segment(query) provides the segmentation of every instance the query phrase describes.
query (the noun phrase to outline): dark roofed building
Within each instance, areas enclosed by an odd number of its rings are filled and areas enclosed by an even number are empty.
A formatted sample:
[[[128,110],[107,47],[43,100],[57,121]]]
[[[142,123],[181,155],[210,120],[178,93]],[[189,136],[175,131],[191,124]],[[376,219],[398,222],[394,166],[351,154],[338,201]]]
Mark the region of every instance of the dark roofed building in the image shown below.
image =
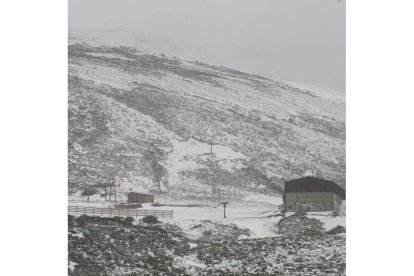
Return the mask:
[[[313,211],[332,211],[339,212],[340,207],[342,200],[345,200],[345,190],[335,182],[319,178],[309,176],[284,182],[285,183],[284,202],[286,211],[296,211],[300,210]]]
[[[150,194],[139,193],[135,192],[130,192],[128,195],[128,203],[154,203],[154,195]]]

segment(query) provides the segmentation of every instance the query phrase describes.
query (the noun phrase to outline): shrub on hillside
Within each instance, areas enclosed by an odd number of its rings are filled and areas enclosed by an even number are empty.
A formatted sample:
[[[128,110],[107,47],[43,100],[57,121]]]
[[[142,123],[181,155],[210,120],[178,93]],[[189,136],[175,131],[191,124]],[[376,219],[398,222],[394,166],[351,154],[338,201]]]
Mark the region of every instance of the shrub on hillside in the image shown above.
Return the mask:
[[[333,234],[346,233],[346,228],[344,226],[338,225],[332,229],[326,232],[329,234]]]
[[[133,224],[134,218],[132,217],[126,217],[124,221],[124,225],[127,226],[132,226]]]
[[[87,215],[83,214],[77,218],[76,221],[78,225],[82,227],[86,225],[86,224],[90,219]]]
[[[74,216],[70,215],[68,215],[68,224],[69,226],[73,226],[74,224],[75,219]]]
[[[316,219],[312,218],[308,218],[305,214],[306,213],[298,212],[290,216],[284,218],[279,221],[277,225],[279,234],[295,234],[312,236],[319,235],[323,234],[324,231],[322,222]]]
[[[142,219],[142,222],[150,224],[154,224],[159,223],[161,222],[159,221],[158,220],[155,216],[150,216],[152,215],[148,216],[147,216]]]
[[[89,186],[85,188],[84,189],[81,194],[81,196],[90,196],[95,194],[98,193],[97,187],[95,186]]]

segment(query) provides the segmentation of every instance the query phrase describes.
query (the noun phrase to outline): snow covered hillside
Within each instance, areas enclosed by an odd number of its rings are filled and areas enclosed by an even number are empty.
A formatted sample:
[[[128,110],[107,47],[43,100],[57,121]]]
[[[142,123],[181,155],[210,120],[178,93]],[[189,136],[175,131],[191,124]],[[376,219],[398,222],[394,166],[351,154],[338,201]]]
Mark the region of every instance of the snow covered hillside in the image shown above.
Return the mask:
[[[345,187],[345,102],[339,99],[333,100],[321,94],[256,75],[240,72],[232,69],[179,59],[137,50],[132,48],[90,45],[78,39],[71,38],[69,45],[69,193],[78,193],[85,187],[115,177],[121,197],[131,190],[157,193],[161,190],[166,198],[207,202],[211,195],[214,177],[225,198],[243,198],[250,192],[275,195],[281,192],[284,180],[309,174],[333,180]],[[214,166],[212,166],[209,143],[213,143]],[[153,175],[156,167],[159,175]]]

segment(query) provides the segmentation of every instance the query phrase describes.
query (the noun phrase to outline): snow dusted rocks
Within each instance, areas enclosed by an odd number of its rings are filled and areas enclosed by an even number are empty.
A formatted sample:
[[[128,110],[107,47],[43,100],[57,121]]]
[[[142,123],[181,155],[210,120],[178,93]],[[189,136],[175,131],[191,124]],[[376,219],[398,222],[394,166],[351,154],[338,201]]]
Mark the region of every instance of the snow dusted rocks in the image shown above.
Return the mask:
[[[191,233],[190,238],[192,237],[194,238],[193,242],[198,243],[217,243],[225,241],[234,241],[240,238],[246,238],[251,236],[252,232],[246,228],[242,229],[232,223],[230,224],[226,224],[214,223],[208,220],[206,220],[199,223],[195,225],[190,229]]]
[[[329,236],[321,236],[317,237],[304,235],[305,236],[283,236],[272,238],[244,240],[224,243],[192,249],[191,251],[197,254],[197,261],[205,266],[199,269],[197,275],[202,275],[207,272],[207,275],[285,275],[289,273],[293,275],[321,275],[332,274],[339,275],[345,272],[345,240],[344,236],[333,235]]]
[[[278,227],[278,232],[281,234],[312,235],[321,235],[323,231],[323,226],[322,222],[316,219],[312,218],[308,218],[305,213],[298,212],[290,216],[284,218],[279,221],[277,225]]]
[[[77,263],[73,269],[69,271],[70,275],[126,275],[127,271],[137,271],[134,266],[140,261],[148,258],[160,256],[168,256],[177,251],[190,249],[188,240],[179,228],[169,225],[146,226],[142,225],[132,225],[133,218],[111,218],[89,217],[84,215],[76,218],[69,216],[69,260],[74,263]]]
[[[217,227],[217,232],[211,230],[211,237],[223,230],[228,236],[219,236],[215,239],[205,239],[203,245],[191,246],[190,241],[178,226],[170,224],[162,224],[149,226],[133,223],[132,219],[91,217],[83,216],[76,218],[69,216],[69,275],[209,275],[285,275],[289,273],[295,275],[325,275],[329,274],[340,275],[345,273],[345,234],[326,234],[322,232],[318,235],[302,234],[289,234],[271,238],[237,240],[235,239],[228,241],[230,233],[247,233],[233,225],[213,225],[207,221],[199,227],[205,230]],[[297,219],[293,216],[292,220]]]

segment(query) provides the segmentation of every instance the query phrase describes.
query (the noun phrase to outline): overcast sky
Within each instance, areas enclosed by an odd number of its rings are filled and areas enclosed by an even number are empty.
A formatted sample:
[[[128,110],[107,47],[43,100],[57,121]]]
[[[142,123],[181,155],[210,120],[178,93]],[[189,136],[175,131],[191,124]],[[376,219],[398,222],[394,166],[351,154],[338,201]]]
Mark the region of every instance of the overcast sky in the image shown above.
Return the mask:
[[[279,79],[329,88],[345,92],[345,1],[332,0],[156,0],[69,0],[69,30],[84,30],[105,41],[141,47],[171,55],[233,67],[245,71],[261,74]]]

